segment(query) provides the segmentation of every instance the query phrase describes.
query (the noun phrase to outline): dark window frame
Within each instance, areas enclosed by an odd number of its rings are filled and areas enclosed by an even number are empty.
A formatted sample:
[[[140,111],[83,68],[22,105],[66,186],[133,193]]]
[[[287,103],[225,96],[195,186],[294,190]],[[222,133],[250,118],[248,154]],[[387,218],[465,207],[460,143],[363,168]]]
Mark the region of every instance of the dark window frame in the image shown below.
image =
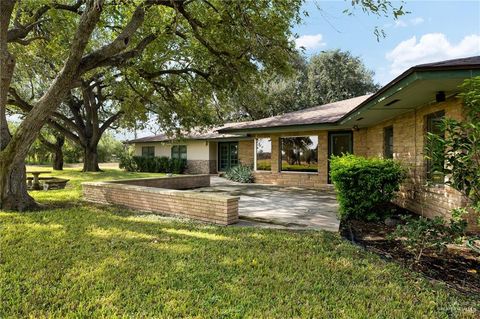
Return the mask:
[[[155,157],[155,146],[142,146],[142,157]]]
[[[272,138],[270,137],[262,137],[260,138],[256,138],[255,141],[255,170],[258,171],[271,171],[272,163]],[[264,166],[260,166],[260,168],[259,169],[258,160],[259,162],[258,153],[259,155],[258,148],[259,140],[268,140],[270,144],[270,151],[269,158],[267,159],[259,159],[262,160],[268,160],[268,163]]]
[[[298,136],[281,136],[279,140],[279,161],[280,159],[279,168],[280,172],[310,173],[314,173],[319,174],[319,164],[318,166],[319,159],[319,155],[318,151],[319,147],[320,139],[317,135],[300,135]],[[313,151],[315,156],[314,157],[314,162],[315,168],[295,169],[284,169],[283,160],[283,155],[284,147],[283,140],[287,139],[298,138],[306,138],[316,137],[316,148],[309,148],[309,151]],[[289,167],[293,165],[288,164]],[[294,167],[297,164],[293,164]],[[303,164],[298,164],[301,165]]]
[[[424,136],[425,146],[426,148],[428,144],[428,133],[433,133],[434,135],[439,128],[435,128],[435,122],[439,122],[445,118],[445,110],[439,110],[441,111],[434,112],[426,115],[424,119],[425,121],[425,132]],[[436,183],[437,184],[442,184],[442,180],[443,180],[442,176],[436,177],[432,174],[432,170],[433,164],[432,160],[429,158],[425,158],[424,164],[425,168],[425,176],[427,181]],[[444,136],[445,132],[437,132],[443,136]],[[430,155],[428,152],[426,156]]]
[[[384,148],[384,153],[383,151],[384,158],[391,159],[393,159],[394,151],[394,140],[393,142],[394,136],[394,129],[393,125],[384,128],[384,136],[383,140]]]
[[[173,145],[171,148],[171,159],[181,159],[186,161],[187,159],[187,145],[183,145],[183,144],[181,145]],[[183,155],[185,156],[182,156]]]

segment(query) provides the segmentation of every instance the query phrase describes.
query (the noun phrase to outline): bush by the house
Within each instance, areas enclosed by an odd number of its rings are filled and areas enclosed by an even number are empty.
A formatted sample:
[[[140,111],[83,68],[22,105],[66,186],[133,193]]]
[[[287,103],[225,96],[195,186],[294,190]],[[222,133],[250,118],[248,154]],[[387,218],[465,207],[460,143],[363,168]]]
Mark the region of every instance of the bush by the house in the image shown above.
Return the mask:
[[[124,151],[118,155],[119,157],[119,168],[129,172],[133,172],[137,171],[137,166],[131,151]]]
[[[248,166],[244,165],[240,165],[231,168],[225,173],[225,177],[230,180],[237,182],[246,183],[252,183],[254,179],[252,169]]]
[[[397,226],[397,229],[390,236],[391,239],[398,239],[400,238],[404,240],[404,247],[415,256],[415,261],[419,262],[423,254],[427,250],[432,250],[441,252],[445,249],[447,244],[453,243],[462,238],[465,234],[467,223],[463,218],[453,218],[448,222],[438,216],[431,219],[423,217],[415,218],[411,216],[404,216],[405,224]]]
[[[151,157],[133,156],[132,158],[134,162],[136,167],[136,171],[142,172],[161,173],[168,173],[179,174],[183,173],[186,167],[186,161],[179,159],[173,159],[166,157]]]
[[[395,198],[395,194],[399,189],[400,184],[405,177],[405,171],[399,163],[389,159],[383,159],[377,158],[369,159],[352,155],[346,155],[339,157],[332,157],[330,164],[331,170],[331,178],[336,189],[340,207],[339,211],[339,215],[342,220],[353,219],[373,220],[385,217],[389,212],[385,211],[384,206]]]

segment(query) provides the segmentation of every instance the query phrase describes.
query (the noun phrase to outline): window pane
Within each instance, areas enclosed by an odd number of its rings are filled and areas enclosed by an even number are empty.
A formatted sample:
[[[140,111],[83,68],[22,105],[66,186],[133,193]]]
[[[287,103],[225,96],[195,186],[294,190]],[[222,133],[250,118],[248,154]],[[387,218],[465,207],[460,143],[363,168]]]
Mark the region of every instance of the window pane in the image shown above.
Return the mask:
[[[171,151],[171,158],[174,159],[178,159],[179,157],[179,147],[177,145],[173,145],[175,146],[172,146]]]
[[[434,153],[442,153],[443,150],[439,149],[443,147],[442,145],[438,144],[431,140],[427,138],[426,144],[427,150],[427,156],[426,165],[427,179],[436,183],[444,183],[444,160],[443,156],[434,156]],[[444,137],[444,132],[441,127],[441,123],[444,117],[444,110],[433,114],[427,115],[426,120],[426,128],[427,134],[432,134]]]
[[[384,157],[387,158],[393,158],[393,126],[391,126],[384,129]]]
[[[186,160],[187,158],[187,146],[185,145],[183,145],[179,147],[180,157],[181,159]]]
[[[185,145],[173,145],[171,149],[171,158],[174,159],[181,159],[186,160],[187,158],[187,146]]]
[[[266,170],[270,171],[271,169],[271,140],[268,138],[261,138],[256,140],[256,170]]]
[[[142,147],[142,156],[145,157],[153,157],[155,156],[154,151],[154,146],[145,146],[147,147]]]
[[[281,166],[281,171],[293,171],[314,172],[318,172],[318,136],[301,136],[299,137],[295,137],[281,138],[281,157],[282,161]]]

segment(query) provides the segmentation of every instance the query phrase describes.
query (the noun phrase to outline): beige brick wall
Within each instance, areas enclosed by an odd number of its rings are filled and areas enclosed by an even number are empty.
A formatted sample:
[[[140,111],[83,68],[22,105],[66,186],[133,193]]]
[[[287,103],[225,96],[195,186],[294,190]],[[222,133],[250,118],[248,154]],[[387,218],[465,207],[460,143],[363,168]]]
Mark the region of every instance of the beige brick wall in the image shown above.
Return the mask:
[[[238,143],[238,152],[239,162],[243,165],[245,165],[253,167],[254,163],[254,141],[253,139],[251,140],[240,140]]]
[[[354,140],[360,140],[365,139],[367,147],[359,146],[355,148],[359,153],[370,157],[374,156],[383,157],[383,145],[384,127],[393,126],[394,136],[394,158],[404,164],[408,171],[408,177],[403,185],[397,201],[398,204],[417,213],[427,217],[440,216],[449,217],[453,208],[464,206],[465,202],[460,193],[445,185],[431,186],[426,186],[425,146],[426,126],[425,119],[428,114],[443,110],[446,117],[458,119],[462,119],[462,106],[460,101],[454,97],[444,102],[426,105],[416,110],[366,129],[354,133]]]
[[[302,173],[290,172],[278,172],[258,171],[254,173],[255,181],[256,183],[265,184],[270,184],[284,186],[290,186],[307,188],[311,188],[323,190],[333,190],[333,186],[326,183],[326,177],[322,174],[307,172]]]
[[[92,183],[83,183],[82,186],[84,200],[102,204],[113,204],[143,211],[154,212],[180,216],[221,225],[226,225],[234,223],[238,221],[238,204],[239,198],[220,194],[209,194],[144,186],[130,185],[108,182],[96,182]]]

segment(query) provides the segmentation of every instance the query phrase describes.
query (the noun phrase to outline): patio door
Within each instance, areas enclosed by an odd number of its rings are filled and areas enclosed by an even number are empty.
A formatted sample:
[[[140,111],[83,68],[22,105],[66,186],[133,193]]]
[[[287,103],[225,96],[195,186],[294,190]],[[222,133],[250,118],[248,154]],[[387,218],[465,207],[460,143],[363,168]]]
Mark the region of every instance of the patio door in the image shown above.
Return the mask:
[[[339,132],[329,132],[329,152],[328,157],[335,156],[339,156],[343,154],[353,154],[353,135],[351,131],[343,131]],[[328,163],[328,183],[331,183],[330,176],[330,163]]]
[[[238,165],[238,142],[218,142],[218,161],[219,171],[226,171],[231,168]]]

